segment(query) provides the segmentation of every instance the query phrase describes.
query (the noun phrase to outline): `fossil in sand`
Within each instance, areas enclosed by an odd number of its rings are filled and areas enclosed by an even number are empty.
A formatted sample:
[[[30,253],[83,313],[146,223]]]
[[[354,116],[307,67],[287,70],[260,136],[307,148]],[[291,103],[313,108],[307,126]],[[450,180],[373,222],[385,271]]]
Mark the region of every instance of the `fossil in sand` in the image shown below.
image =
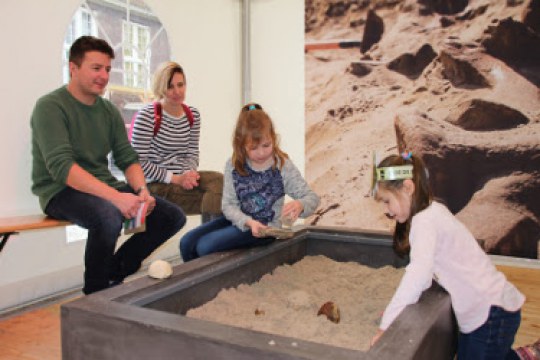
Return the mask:
[[[318,310],[317,316],[324,314],[329,320],[337,324],[340,320],[340,313],[339,309],[337,305],[331,301],[328,301],[320,307],[319,312]]]

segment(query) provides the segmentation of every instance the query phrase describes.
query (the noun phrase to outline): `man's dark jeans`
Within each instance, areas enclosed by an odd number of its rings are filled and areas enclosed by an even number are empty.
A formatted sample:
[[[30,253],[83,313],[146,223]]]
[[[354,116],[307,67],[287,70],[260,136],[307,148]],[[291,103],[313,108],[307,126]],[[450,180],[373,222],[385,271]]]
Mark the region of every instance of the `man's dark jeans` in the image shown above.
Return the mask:
[[[146,231],[134,234],[115,252],[116,244],[123,225],[124,219],[119,209],[110,202],[101,198],[67,187],[52,198],[45,210],[46,214],[58,219],[67,220],[89,230],[85,253],[84,293],[89,294],[107,288],[112,284],[122,282],[124,278],[136,272],[140,267],[144,259],[150,255],[154,250],[179,231],[185,224],[186,218],[182,210],[177,206],[156,196],[156,206],[146,219]],[[128,185],[118,190],[124,192],[134,192]]]

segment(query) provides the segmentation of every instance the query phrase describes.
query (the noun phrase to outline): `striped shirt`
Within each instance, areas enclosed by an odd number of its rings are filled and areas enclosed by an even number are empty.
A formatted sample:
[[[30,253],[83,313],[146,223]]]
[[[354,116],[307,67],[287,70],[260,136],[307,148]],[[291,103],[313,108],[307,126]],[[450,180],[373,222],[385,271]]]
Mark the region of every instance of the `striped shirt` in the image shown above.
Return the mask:
[[[154,104],[148,104],[139,111],[133,125],[131,144],[137,153],[146,178],[150,181],[156,181],[170,184],[173,174],[181,174],[190,170],[197,169],[199,162],[200,113],[196,108],[190,107],[194,118],[193,126],[189,127],[189,122],[185,113],[181,118],[174,117],[163,110],[161,125],[156,136],[153,136],[154,126]]]

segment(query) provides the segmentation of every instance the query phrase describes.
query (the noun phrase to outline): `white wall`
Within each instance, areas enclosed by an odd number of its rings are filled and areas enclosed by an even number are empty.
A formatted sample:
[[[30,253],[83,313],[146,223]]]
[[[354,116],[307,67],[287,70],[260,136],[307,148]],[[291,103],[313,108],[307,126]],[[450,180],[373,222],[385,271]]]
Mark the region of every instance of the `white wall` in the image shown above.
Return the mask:
[[[271,116],[280,135],[282,149],[289,154],[292,160],[304,174],[304,141],[305,137],[304,122],[304,0],[252,0],[251,38],[252,88],[252,100],[261,104]]]
[[[79,0],[4,0],[0,5],[0,39],[3,47],[0,66],[3,71],[0,86],[2,115],[0,119],[0,156],[2,167],[0,194],[0,217],[40,213],[37,198],[30,192],[31,152],[29,118],[36,99],[61,85],[61,51],[65,30],[79,4]],[[225,162],[231,151],[231,133],[242,101],[241,36],[241,0],[146,0],[165,26],[171,45],[173,59],[182,64],[188,77],[188,103],[199,108],[203,117],[201,145],[201,169],[222,170]],[[304,88],[303,41],[304,2],[300,0],[251,0],[252,20],[252,100],[260,102],[271,115],[281,136],[281,144],[302,171],[304,167]],[[0,310],[65,289],[78,286],[82,283],[84,241],[66,244],[64,231],[60,228],[51,230],[29,231],[13,237],[0,254]],[[162,258],[177,254],[178,235],[154,256]],[[199,219],[190,219],[187,228],[195,226]]]

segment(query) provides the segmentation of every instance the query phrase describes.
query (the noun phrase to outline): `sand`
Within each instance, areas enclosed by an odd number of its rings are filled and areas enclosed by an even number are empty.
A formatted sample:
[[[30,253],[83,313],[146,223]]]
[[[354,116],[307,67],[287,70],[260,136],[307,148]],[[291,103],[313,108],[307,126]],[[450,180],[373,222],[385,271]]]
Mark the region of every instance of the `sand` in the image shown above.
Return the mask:
[[[224,289],[211,301],[199,307],[188,311],[186,316],[283,336],[356,350],[365,351],[369,350],[369,342],[377,330],[381,315],[398,285],[404,270],[387,266],[379,269],[375,269],[352,262],[336,262],[324,256],[307,256],[295,264],[278,266],[273,272],[262,277],[260,281],[250,285],[242,284],[235,288]],[[335,302],[340,311],[340,323],[333,323],[323,315],[317,316],[320,306],[329,301]]]

